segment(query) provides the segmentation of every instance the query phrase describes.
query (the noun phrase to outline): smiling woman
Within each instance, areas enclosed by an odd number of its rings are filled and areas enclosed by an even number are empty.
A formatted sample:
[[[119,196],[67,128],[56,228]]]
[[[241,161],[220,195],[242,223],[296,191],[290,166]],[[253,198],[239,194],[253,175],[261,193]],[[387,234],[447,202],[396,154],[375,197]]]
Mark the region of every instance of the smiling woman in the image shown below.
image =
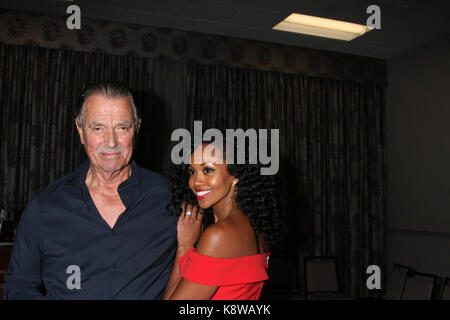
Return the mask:
[[[276,243],[282,224],[273,175],[260,175],[260,164],[227,164],[224,149],[217,148],[213,153],[203,152],[207,147],[207,143],[197,146],[203,155],[201,163],[182,164],[174,167],[174,173],[172,179],[172,212],[180,215],[178,223],[178,250],[173,270],[164,295],[164,299],[209,299],[218,300],[251,299],[256,300],[260,298],[264,282],[269,278],[267,273],[270,250]]]

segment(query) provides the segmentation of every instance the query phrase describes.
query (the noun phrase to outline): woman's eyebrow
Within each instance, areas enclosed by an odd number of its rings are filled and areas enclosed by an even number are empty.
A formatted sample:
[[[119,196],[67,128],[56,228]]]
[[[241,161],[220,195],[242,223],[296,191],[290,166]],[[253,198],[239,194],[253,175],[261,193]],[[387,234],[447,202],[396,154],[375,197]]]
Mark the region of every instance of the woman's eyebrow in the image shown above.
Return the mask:
[[[205,162],[199,165],[201,165],[202,166],[206,164],[212,164],[213,166],[213,162],[207,161],[209,162]]]

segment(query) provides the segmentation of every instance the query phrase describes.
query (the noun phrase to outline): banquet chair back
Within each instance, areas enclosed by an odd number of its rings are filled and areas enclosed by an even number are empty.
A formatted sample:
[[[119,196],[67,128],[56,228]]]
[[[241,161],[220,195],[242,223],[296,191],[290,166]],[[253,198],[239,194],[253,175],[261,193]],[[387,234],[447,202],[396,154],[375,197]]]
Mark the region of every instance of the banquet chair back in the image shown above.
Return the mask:
[[[441,280],[440,277],[434,275],[418,272],[414,272],[407,277],[404,290],[403,300],[430,300],[439,298]]]
[[[440,299],[443,300],[450,300],[450,278],[446,277],[448,278],[445,278],[443,284]]]
[[[316,257],[305,257],[305,300],[312,294],[316,294],[339,293],[339,284],[337,271],[336,264],[336,258],[327,256],[320,256]]]
[[[387,286],[387,291],[384,299],[391,300],[399,300],[403,299],[404,290],[406,282],[408,275],[412,275],[415,271],[413,268],[403,265],[395,263],[393,267],[391,275],[389,279],[389,282]]]

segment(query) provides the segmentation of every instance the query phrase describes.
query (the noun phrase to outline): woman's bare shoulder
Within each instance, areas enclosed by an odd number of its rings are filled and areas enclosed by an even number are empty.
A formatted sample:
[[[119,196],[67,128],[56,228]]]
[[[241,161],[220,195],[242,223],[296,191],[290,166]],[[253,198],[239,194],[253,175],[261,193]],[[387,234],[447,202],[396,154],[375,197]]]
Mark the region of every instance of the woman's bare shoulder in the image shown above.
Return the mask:
[[[238,227],[234,224],[228,221],[223,221],[209,226],[202,234],[197,246],[196,251],[200,254],[217,258],[236,258],[245,255],[242,251],[242,247],[240,244],[242,240],[242,236]]]

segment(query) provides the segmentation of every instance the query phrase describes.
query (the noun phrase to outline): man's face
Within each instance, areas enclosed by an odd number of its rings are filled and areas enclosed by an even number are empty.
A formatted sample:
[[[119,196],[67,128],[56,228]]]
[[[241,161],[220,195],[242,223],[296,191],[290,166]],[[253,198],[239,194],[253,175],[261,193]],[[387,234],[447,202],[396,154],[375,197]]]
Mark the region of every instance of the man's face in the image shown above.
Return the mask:
[[[96,169],[107,173],[111,173],[122,169],[129,163],[132,155],[135,131],[133,121],[133,109],[128,97],[107,98],[100,94],[92,94],[86,101],[83,115],[83,128],[77,126],[81,141],[90,160],[92,166]]]

